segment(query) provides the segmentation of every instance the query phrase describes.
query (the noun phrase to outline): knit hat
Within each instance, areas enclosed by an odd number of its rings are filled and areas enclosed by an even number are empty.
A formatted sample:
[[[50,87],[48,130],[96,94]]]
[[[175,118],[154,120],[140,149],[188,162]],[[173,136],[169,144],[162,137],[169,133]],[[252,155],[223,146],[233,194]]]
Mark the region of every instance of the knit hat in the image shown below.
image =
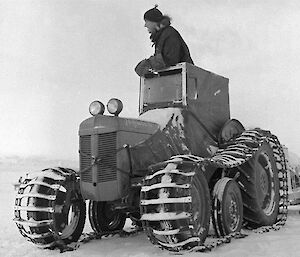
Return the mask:
[[[155,7],[145,12],[144,16],[144,20],[147,20],[153,22],[158,22],[162,21],[163,17],[163,16],[162,12],[157,9],[157,5],[155,5]]]

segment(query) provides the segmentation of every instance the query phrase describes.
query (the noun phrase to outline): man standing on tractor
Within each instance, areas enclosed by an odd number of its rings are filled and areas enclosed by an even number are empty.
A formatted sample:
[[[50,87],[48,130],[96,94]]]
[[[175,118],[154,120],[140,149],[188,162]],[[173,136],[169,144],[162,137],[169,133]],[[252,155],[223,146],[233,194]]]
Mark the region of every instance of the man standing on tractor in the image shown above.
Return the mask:
[[[154,55],[150,57],[139,62],[135,69],[136,73],[140,76],[143,76],[148,73],[174,65],[181,62],[187,62],[193,64],[193,60],[192,59],[187,45],[177,30],[170,26],[171,20],[169,16],[163,15],[161,11],[157,9],[157,4],[155,7],[145,12],[144,16],[145,26],[150,34],[150,38],[153,43],[155,47],[155,51]]]

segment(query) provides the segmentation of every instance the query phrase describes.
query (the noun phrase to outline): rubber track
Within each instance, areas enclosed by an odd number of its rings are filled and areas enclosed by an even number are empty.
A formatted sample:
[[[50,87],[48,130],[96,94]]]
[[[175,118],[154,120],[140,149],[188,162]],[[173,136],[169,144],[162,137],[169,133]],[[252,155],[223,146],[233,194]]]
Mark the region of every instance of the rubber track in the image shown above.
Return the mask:
[[[182,164],[186,162],[190,162],[195,163],[204,170],[206,165],[212,165],[218,168],[226,168],[224,169],[239,167],[253,157],[262,144],[266,142],[270,145],[273,151],[278,171],[280,200],[279,201],[279,209],[276,221],[272,226],[266,226],[253,230],[254,232],[261,233],[267,232],[271,230],[279,230],[285,223],[287,218],[288,196],[286,162],[283,150],[276,136],[273,135],[268,131],[257,129],[244,131],[240,136],[228,143],[224,149],[219,149],[214,156],[210,158],[206,158],[190,155],[182,155],[174,156],[168,161],[156,164],[151,167],[153,174],[145,177],[142,187],[141,203],[151,200],[151,193],[149,199],[149,188],[163,188],[162,176],[178,172],[176,168],[178,164]],[[222,238],[216,239],[213,243],[205,244],[200,244],[191,248],[189,245],[191,241],[196,242],[200,242],[199,238],[192,237],[188,240],[180,242],[174,236],[176,233],[180,233],[182,228],[175,229],[173,225],[171,232],[173,236],[170,236],[168,242],[162,241],[152,234],[157,230],[151,227],[151,221],[158,218],[157,214],[151,212],[147,213],[147,208],[141,208],[143,222],[146,227],[145,230],[151,242],[165,249],[178,252],[195,251],[205,252],[225,243],[230,242],[232,238],[244,238],[247,234],[237,233],[230,234]],[[164,217],[168,217],[168,224],[174,219],[183,219],[186,214],[187,221],[192,214],[188,204],[183,213],[173,213],[161,211]],[[174,168],[173,170],[163,168],[171,166],[167,164],[173,164]],[[168,228],[161,227],[160,230],[166,233]],[[171,181],[167,181],[165,187],[167,188]],[[159,203],[159,199],[155,198],[155,203]],[[182,176],[176,176],[179,178],[188,174],[182,174]],[[161,201],[162,205],[166,200]],[[172,183],[177,183],[177,181],[172,181]]]

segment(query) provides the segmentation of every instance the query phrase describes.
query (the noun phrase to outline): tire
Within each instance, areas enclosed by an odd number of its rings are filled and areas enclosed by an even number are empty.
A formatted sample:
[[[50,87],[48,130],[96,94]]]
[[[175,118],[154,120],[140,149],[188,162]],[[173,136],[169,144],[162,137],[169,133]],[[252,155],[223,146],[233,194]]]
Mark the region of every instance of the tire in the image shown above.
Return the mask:
[[[67,244],[78,241],[82,233],[84,227],[86,215],[86,205],[80,194],[79,185],[75,171],[69,169],[57,168],[47,169],[33,174],[31,178],[24,179],[21,183],[15,202],[15,222],[21,234],[31,242],[43,248],[50,248],[58,245]]]
[[[244,217],[250,226],[254,228],[265,225],[273,225],[276,221],[278,215],[280,198],[279,191],[279,184],[278,171],[272,148],[270,146],[267,142],[264,142],[253,157],[245,164],[239,167],[240,175],[238,179],[241,189],[244,207]]]
[[[90,201],[89,206],[89,219],[93,230],[97,233],[104,233],[109,232],[118,231],[122,230],[125,224],[126,220],[126,215],[123,213],[117,210],[113,210],[112,207],[113,204],[110,202],[104,202]]]
[[[203,244],[206,238],[209,229],[210,215],[210,197],[208,185],[201,169],[189,162],[182,162],[178,163],[171,163],[162,165],[163,170],[158,170],[154,175],[147,177],[141,191],[141,211],[143,226],[151,242],[171,251],[179,251],[185,249],[189,249],[195,246]]]
[[[215,185],[213,190],[212,203],[212,221],[215,232],[218,237],[223,237],[231,233],[238,232],[241,230],[243,221],[243,205],[242,196],[238,185],[235,180],[226,177],[219,180]]]

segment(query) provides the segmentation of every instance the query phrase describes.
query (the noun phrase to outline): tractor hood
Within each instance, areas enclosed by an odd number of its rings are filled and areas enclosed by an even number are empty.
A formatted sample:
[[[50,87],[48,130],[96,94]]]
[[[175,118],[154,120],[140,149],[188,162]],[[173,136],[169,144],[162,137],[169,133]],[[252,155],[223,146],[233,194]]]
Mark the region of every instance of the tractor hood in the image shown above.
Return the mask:
[[[155,133],[159,129],[159,125],[153,122],[145,121],[134,119],[126,118],[122,118],[114,116],[97,115],[97,116],[89,118],[85,120],[80,124],[79,133],[80,136],[86,135],[99,134],[115,132],[121,132],[119,131],[138,133],[151,135]]]

